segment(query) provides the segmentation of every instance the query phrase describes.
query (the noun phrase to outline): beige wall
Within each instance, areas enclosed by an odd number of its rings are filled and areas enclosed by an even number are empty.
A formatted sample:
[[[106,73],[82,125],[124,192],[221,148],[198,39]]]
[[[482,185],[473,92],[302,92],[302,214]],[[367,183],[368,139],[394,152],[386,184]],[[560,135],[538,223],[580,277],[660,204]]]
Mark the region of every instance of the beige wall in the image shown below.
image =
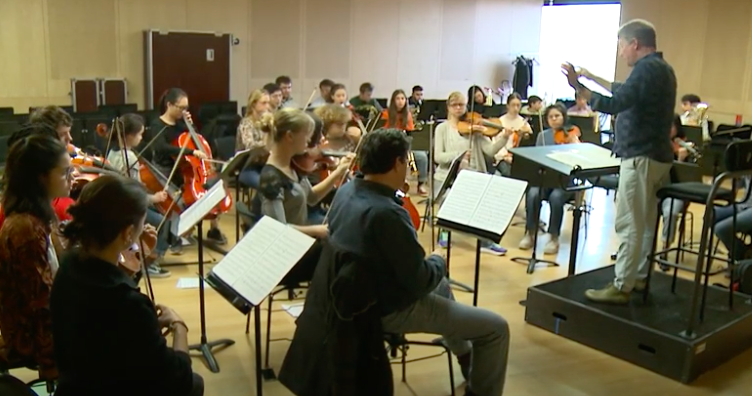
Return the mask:
[[[710,105],[709,116],[716,122],[734,123],[735,114],[744,114],[744,123],[752,123],[752,0],[623,0],[622,20],[626,21],[635,18],[644,18],[655,24],[658,36],[658,45],[665,57],[673,66],[677,74],[679,97],[686,93],[696,93]],[[617,65],[617,78],[626,78],[629,69],[620,60]]]
[[[17,112],[26,112],[28,107],[50,103],[69,104],[70,78],[127,78],[130,102],[144,104],[143,42],[142,33],[145,29],[211,31],[234,34],[241,42],[232,49],[232,98],[242,103],[250,90],[270,81],[280,74],[289,74],[294,80],[294,91],[298,100],[304,102],[320,79],[329,78],[347,85],[352,94],[364,80],[376,85],[376,96],[388,96],[394,88],[410,89],[415,84],[424,85],[428,97],[444,97],[452,90],[466,91],[469,85],[498,86],[499,82],[512,76],[511,61],[520,53],[536,54],[539,44],[541,0],[141,0],[0,0],[0,106],[14,106]]]

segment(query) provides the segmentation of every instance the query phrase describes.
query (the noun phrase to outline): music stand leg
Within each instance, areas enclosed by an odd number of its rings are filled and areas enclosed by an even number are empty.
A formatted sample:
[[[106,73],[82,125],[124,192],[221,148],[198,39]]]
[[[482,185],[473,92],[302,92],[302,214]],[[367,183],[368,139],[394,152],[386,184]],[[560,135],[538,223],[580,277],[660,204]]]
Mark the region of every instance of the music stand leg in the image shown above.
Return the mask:
[[[473,302],[473,306],[477,306],[479,285],[480,258],[481,256],[481,241],[479,238],[476,243],[475,260],[475,274],[474,279]]]
[[[200,344],[189,345],[189,350],[199,351],[204,359],[209,369],[214,373],[218,373],[220,370],[217,362],[211,350],[216,347],[227,347],[233,345],[236,341],[228,339],[223,339],[207,342],[206,329],[205,300],[204,277],[204,272],[202,222],[197,223],[198,239],[198,261],[199,279],[200,321],[201,333]]]
[[[474,293],[474,289],[460,282],[453,280],[450,276],[450,268],[451,246],[452,246],[451,239],[452,234],[451,231],[445,230],[447,233],[447,256],[446,260],[447,268],[447,279],[450,285],[462,291],[470,293]]]
[[[579,231],[581,223],[581,217],[584,210],[582,202],[578,202],[574,209],[573,214],[573,228],[571,238],[571,242],[568,272],[568,276],[572,276],[575,275],[577,255],[578,250],[579,236]]]
[[[533,232],[533,244],[531,257],[513,257],[511,261],[522,264],[527,264],[527,274],[533,274],[538,263],[542,263],[551,266],[559,266],[559,264],[553,261],[542,259],[537,259],[537,249],[538,235],[540,220],[539,218],[540,214],[540,207],[542,203],[542,189],[540,189],[537,204],[538,211],[536,211],[537,216]]]
[[[260,305],[254,306],[254,332],[255,354],[256,378],[256,396],[262,396],[263,392],[263,375],[261,351],[261,347],[262,343],[261,338],[261,310]]]
[[[240,185],[239,180],[240,172],[238,172],[235,178],[236,180],[236,194],[235,202],[236,216],[235,223],[236,239],[236,243],[239,242],[240,236],[240,215],[238,209],[238,204],[240,201]]]

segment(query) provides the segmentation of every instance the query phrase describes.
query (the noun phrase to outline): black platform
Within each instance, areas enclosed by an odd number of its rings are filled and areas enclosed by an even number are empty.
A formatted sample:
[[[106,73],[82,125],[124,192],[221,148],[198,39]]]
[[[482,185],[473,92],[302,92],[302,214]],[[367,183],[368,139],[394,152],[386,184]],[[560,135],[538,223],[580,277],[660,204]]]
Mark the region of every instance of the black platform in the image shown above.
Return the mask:
[[[705,321],[698,326],[695,337],[691,339],[681,336],[686,327],[693,282],[679,278],[677,283],[676,294],[671,293],[671,277],[659,272],[653,273],[649,299],[643,303],[643,293],[632,292],[630,305],[618,306],[592,303],[583,296],[586,289],[600,289],[613,280],[614,272],[613,266],[604,268],[529,288],[527,298],[525,320],[529,323],[681,382],[689,383],[704,373],[724,363],[752,346],[752,307],[744,295],[736,293],[733,312],[728,309],[728,290],[711,286],[708,291]]]

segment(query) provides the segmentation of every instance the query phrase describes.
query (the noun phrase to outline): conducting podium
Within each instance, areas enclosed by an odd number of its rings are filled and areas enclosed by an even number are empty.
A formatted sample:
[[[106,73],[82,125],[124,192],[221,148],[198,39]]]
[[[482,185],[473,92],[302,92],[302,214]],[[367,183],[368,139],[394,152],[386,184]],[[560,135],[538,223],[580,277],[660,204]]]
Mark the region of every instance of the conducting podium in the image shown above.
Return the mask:
[[[437,225],[444,229],[470,235],[478,239],[476,245],[475,269],[473,295],[473,305],[477,307],[479,281],[481,240],[488,240],[498,243],[508,227],[519,205],[527,187],[527,182],[519,180],[467,170],[459,172],[438,212]]]
[[[561,188],[565,190],[578,192],[575,203],[568,272],[570,276],[575,274],[579,231],[582,213],[585,211],[584,190],[593,187],[585,180],[602,176],[618,174],[621,160],[613,157],[611,151],[600,146],[590,143],[556,145],[513,148],[509,150],[514,156],[511,173],[512,178],[524,180],[531,186],[542,188]],[[553,265],[559,265],[554,262],[536,258],[537,246],[537,226],[533,236],[534,241],[531,258],[512,258],[514,262],[528,263],[527,273],[533,273],[538,262]],[[540,206],[540,200],[536,205]]]
[[[263,376],[261,360],[261,332],[260,305],[287,274],[312,246],[316,240],[267,216],[261,218],[227,255],[215,266],[206,278],[206,282],[234,307],[245,315],[254,309],[254,327],[256,394],[260,396],[263,392]]]

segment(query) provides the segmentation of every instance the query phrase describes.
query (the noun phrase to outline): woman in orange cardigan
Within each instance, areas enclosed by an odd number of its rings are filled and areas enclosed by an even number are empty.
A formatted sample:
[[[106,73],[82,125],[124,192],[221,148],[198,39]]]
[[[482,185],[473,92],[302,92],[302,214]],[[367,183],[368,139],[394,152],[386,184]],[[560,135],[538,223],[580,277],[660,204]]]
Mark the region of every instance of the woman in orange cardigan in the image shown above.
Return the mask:
[[[384,128],[391,128],[403,130],[409,135],[414,129],[414,122],[412,114],[409,110],[406,94],[403,90],[399,89],[393,92],[387,109],[383,111],[382,117],[385,121]],[[427,190],[425,185],[428,177],[428,153],[425,151],[413,151],[415,162],[418,169],[418,193],[421,195],[427,195]]]

